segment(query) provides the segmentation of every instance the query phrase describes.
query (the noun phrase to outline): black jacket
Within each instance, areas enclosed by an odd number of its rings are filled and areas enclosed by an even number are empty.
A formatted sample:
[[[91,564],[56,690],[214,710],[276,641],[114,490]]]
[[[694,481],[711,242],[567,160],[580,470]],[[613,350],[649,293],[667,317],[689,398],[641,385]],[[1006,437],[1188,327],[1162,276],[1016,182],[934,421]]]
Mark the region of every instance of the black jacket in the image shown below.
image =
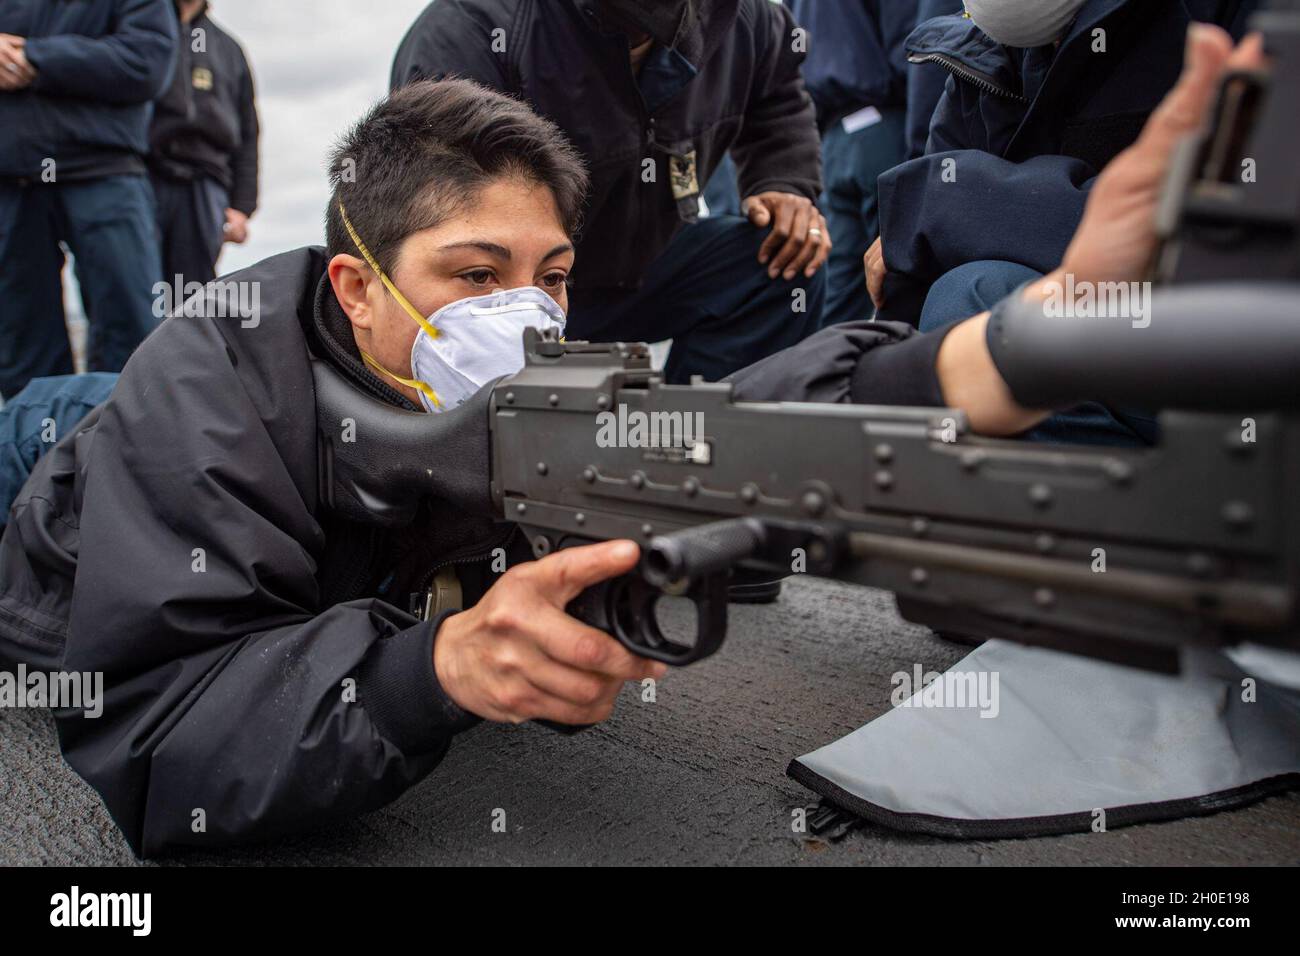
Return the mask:
[[[742,196],[777,189],[815,199],[820,191],[820,149],[812,103],[798,74],[804,54],[795,51],[793,22],[787,10],[766,0],[693,0],[694,17],[683,26],[673,50],[657,49],[643,65],[639,82],[631,67],[626,39],[601,28],[595,0],[434,0],[416,21],[398,49],[392,72],[393,88],[420,78],[457,75],[524,98],[536,110],[559,125],[590,164],[593,181],[573,279],[584,288],[634,288],[680,226],[693,217],[696,199],[676,203],[667,169],[667,155],[695,151],[697,184],[704,185],[729,149],[737,164]],[[643,160],[656,159],[656,180],[649,186],[643,180]]]
[[[426,510],[414,526],[396,533],[339,520],[323,507],[318,489],[316,408],[311,367],[312,354],[340,369],[363,391],[409,409],[409,403],[363,369],[325,275],[321,250],[298,250],[226,278],[261,283],[261,321],[246,329],[242,320],[174,317],[164,322],[133,355],[110,399],[41,460],[16,502],[0,546],[0,656],[105,674],[104,716],[59,715],[59,736],[67,762],[97,789],[134,850],[145,856],[182,844],[207,847],[298,830],[381,806],[426,774],[442,759],[454,732],[474,722],[441,692],[431,663],[436,622],[419,622],[406,612],[410,596],[441,562],[484,557],[511,533],[489,517],[486,404],[469,445],[479,451],[430,465],[460,471],[479,493]],[[206,832],[193,830],[195,808],[204,810]]]
[[[949,73],[937,63],[924,61],[910,64],[907,79],[907,158],[912,159],[924,154],[932,118],[944,92]],[[917,26],[937,17],[959,14],[963,9],[963,0],[918,0]]]
[[[345,521],[324,505],[318,456],[321,439],[340,440],[345,421],[319,420],[312,362],[327,362],[363,394],[412,411],[415,407],[365,369],[325,276],[322,250],[306,249],[274,257],[222,281],[262,283],[261,321],[246,329],[241,319],[171,317],[134,353],[111,397],[40,460],[13,507],[0,546],[0,663],[104,674],[104,713],[97,718],[57,713],[61,746],[68,763],[98,791],[136,853],[149,856],[179,846],[209,847],[303,830],[382,806],[425,775],[442,759],[454,733],[475,723],[440,689],[431,660],[439,620],[419,621],[401,609],[440,566],[455,562],[468,602],[490,587],[492,549],[506,547],[511,561],[522,559],[512,526],[495,521],[489,497],[488,389],[454,412],[461,420],[428,455],[449,491],[396,532],[369,521]],[[741,398],[939,404],[932,368],[938,338],[890,324],[862,322],[832,327],[734,377]],[[203,810],[204,831],[195,832],[195,810]],[[381,463],[389,449],[364,450]]]
[[[143,172],[152,100],[160,94],[170,79],[176,44],[176,19],[169,0],[4,0],[0,5],[0,32],[26,37],[26,56],[38,73],[31,86],[23,91],[0,93],[0,178],[40,178],[46,158],[55,160],[56,182]]]
[[[206,10],[189,23],[177,26],[182,37],[171,85],[156,104],[150,132],[150,168],[158,175],[187,181],[202,173],[216,180],[229,192],[229,206],[251,216],[257,207],[259,126],[252,74],[241,46],[209,18]]]

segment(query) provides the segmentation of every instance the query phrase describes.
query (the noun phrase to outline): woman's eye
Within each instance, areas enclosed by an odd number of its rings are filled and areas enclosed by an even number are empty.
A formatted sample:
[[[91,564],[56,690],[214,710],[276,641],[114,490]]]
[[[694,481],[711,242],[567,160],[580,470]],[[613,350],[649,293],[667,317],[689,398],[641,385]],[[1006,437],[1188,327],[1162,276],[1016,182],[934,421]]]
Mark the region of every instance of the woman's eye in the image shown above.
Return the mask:
[[[556,290],[562,287],[565,283],[566,279],[566,275],[561,272],[556,272],[544,276],[542,280],[543,288],[549,290]]]
[[[487,285],[492,283],[495,277],[491,270],[483,269],[479,269],[463,274],[462,277],[474,285]]]

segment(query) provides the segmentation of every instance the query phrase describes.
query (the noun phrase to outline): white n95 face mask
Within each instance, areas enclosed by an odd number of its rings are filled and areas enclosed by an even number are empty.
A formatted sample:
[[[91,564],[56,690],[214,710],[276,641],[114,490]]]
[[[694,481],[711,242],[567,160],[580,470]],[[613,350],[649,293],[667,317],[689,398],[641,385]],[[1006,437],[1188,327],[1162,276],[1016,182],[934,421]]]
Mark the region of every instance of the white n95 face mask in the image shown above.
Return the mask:
[[[525,328],[554,329],[562,338],[567,317],[555,299],[542,289],[532,286],[500,291],[454,301],[425,318],[399,290],[375,260],[352,225],[341,202],[339,206],[344,226],[366,261],[390,293],[420,327],[411,351],[412,378],[405,378],[392,372],[362,350],[363,361],[377,372],[418,391],[424,408],[430,412],[444,411],[462,404],[491,380],[517,372],[524,366],[523,333]]]
[[[562,337],[565,326],[565,315],[554,299],[541,288],[522,287],[455,301],[434,313],[427,320],[438,334],[434,335],[422,327],[412,345],[411,364],[414,379],[429,387],[420,391],[423,403],[428,411],[441,411],[461,404],[494,379],[517,372],[524,366],[523,333],[525,328],[554,329]]]
[[[1050,44],[1061,38],[1086,0],[965,0],[965,10],[977,27],[995,41],[1006,46],[1024,48],[1030,48]]]

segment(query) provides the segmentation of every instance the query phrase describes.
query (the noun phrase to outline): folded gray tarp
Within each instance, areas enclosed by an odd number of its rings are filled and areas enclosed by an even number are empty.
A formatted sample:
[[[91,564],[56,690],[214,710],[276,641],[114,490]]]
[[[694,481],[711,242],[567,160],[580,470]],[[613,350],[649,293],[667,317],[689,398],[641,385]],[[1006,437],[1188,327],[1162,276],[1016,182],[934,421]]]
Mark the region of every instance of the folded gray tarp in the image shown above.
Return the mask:
[[[849,735],[791,762],[788,774],[835,804],[870,821],[896,829],[954,837],[993,838],[1076,832],[1207,813],[1241,805],[1300,784],[1300,692],[1254,678],[1226,656],[1205,653],[1190,659],[1183,675],[1168,676],[1000,641],[988,641],[923,690]]]

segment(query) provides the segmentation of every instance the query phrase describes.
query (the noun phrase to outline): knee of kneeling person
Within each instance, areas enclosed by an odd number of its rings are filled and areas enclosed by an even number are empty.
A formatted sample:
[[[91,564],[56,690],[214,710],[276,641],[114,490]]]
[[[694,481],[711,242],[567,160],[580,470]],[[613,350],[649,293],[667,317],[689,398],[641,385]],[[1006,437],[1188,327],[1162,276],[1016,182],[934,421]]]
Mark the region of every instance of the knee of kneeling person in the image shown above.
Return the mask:
[[[997,260],[982,260],[963,264],[944,274],[930,287],[921,316],[919,327],[922,332],[939,329],[987,311],[1024,284],[1041,278],[1041,273],[1019,263]]]

